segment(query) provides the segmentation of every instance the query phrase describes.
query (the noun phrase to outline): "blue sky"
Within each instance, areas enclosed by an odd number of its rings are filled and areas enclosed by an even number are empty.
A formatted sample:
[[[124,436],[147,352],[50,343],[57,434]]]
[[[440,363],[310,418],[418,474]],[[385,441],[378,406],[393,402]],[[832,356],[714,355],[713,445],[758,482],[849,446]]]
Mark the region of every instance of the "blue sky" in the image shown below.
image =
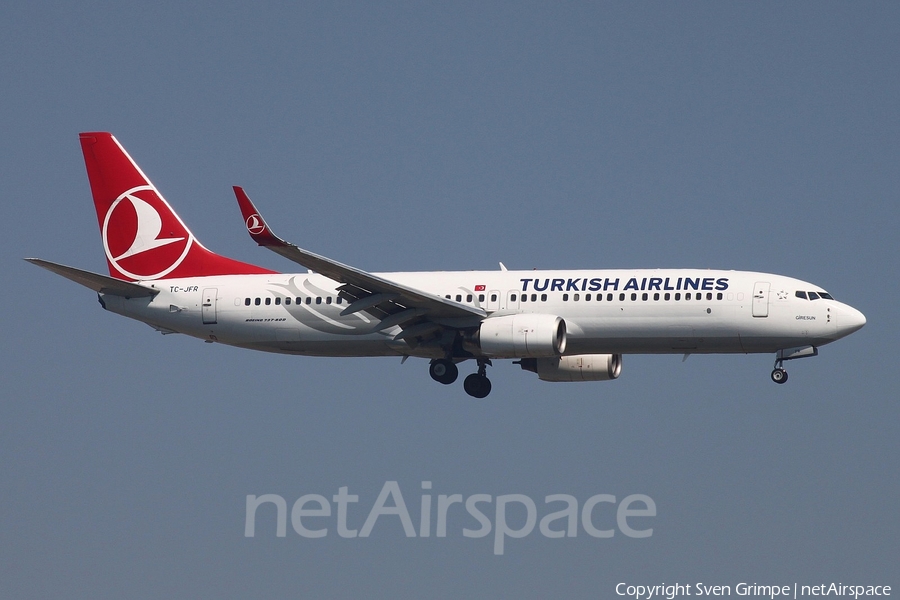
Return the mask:
[[[898,198],[900,143],[900,9],[893,3],[557,3],[339,3],[301,4],[49,3],[7,5],[0,10],[0,186],[8,211],[0,241],[4,297],[0,429],[0,595],[6,597],[174,597],[611,596],[616,582],[821,583],[898,584],[898,373],[895,364]],[[206,247],[229,256],[283,271],[294,265],[254,245],[246,236],[229,186],[243,185],[279,234],[309,249],[370,271],[535,268],[708,267],[767,271],[812,281],[867,314],[867,328],[791,366],[787,386],[770,383],[771,356],[628,356],[619,381],[580,385],[548,384],[506,362],[492,367],[493,394],[482,402],[431,381],[423,360],[301,358],[259,354],[159,333],[101,310],[92,293],[20,260],[33,255],[101,272],[106,268],[76,134],[93,130],[113,131]],[[474,525],[459,515],[446,539],[405,538],[398,519],[386,517],[366,539],[275,537],[273,520],[260,519],[256,538],[244,538],[245,495],[334,495],[342,485],[361,498],[351,523],[360,528],[385,481],[397,480],[416,523],[422,480],[437,494],[526,494],[542,506],[546,495],[647,494],[657,505],[652,538],[545,538],[536,531],[493,556],[492,537],[470,540],[458,532]]]

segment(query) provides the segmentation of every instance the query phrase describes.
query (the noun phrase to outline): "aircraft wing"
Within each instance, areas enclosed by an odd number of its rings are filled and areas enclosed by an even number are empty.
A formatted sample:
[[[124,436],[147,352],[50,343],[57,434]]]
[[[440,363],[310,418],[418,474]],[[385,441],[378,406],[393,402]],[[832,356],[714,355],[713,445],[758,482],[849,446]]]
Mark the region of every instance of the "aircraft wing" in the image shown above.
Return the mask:
[[[267,248],[311,270],[343,284],[340,288],[341,295],[351,303],[341,314],[348,314],[364,310],[382,320],[382,330],[398,324],[405,331],[396,338],[412,337],[427,330],[431,333],[440,326],[465,327],[477,325],[487,314],[483,309],[454,302],[448,299],[391,281],[300,248],[283,240],[274,234],[242,188],[235,185],[234,191],[250,236],[259,245]]]
[[[24,260],[69,279],[99,293],[121,296],[127,298],[152,297],[159,293],[159,290],[148,288],[135,283],[119,280],[114,278],[36,258],[25,258]]]

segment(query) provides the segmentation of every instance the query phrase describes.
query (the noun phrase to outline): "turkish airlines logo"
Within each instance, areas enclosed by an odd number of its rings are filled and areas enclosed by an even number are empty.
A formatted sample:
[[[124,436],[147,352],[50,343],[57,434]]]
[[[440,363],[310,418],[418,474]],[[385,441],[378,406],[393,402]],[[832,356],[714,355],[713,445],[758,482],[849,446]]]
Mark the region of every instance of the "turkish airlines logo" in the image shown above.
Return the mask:
[[[173,271],[186,257],[195,239],[155,189],[150,186],[139,186],[124,192],[111,205],[105,217],[102,228],[102,238],[107,258],[121,274],[136,280],[150,280],[163,277]]]
[[[250,234],[255,235],[261,234],[265,231],[266,225],[262,220],[258,213],[255,213],[249,217],[246,222],[246,226]]]

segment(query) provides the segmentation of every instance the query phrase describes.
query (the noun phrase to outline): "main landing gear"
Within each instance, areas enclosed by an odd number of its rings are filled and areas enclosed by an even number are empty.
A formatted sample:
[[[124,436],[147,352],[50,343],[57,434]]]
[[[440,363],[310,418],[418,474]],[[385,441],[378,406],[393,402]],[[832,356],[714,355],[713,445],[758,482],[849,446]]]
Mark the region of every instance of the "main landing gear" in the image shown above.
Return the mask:
[[[444,359],[439,360],[432,360],[429,367],[429,374],[434,380],[442,384],[447,385],[451,384],[456,381],[458,374],[458,368],[452,361]]]
[[[472,374],[466,377],[464,381],[464,388],[467,394],[476,398],[484,398],[490,393],[492,386],[490,381],[486,375],[486,365],[491,364],[489,360],[485,359],[478,359],[478,369],[477,373]]]
[[[467,394],[476,398],[484,398],[490,393],[492,386],[490,381],[486,375],[486,366],[491,364],[490,360],[486,359],[477,359],[478,367],[478,371],[466,377],[464,381],[464,388]],[[436,381],[444,385],[448,385],[456,381],[458,377],[458,368],[451,360],[443,359],[431,360],[429,367],[429,375]]]

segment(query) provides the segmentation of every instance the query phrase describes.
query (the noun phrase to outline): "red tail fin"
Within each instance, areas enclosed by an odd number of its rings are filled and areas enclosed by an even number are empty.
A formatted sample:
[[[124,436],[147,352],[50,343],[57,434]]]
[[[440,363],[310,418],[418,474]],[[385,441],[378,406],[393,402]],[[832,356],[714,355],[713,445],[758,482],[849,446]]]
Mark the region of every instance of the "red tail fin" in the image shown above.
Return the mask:
[[[224,257],[207,250],[194,236],[111,133],[93,132],[79,134],[111,277],[129,281],[232,274],[268,274],[272,271]]]

